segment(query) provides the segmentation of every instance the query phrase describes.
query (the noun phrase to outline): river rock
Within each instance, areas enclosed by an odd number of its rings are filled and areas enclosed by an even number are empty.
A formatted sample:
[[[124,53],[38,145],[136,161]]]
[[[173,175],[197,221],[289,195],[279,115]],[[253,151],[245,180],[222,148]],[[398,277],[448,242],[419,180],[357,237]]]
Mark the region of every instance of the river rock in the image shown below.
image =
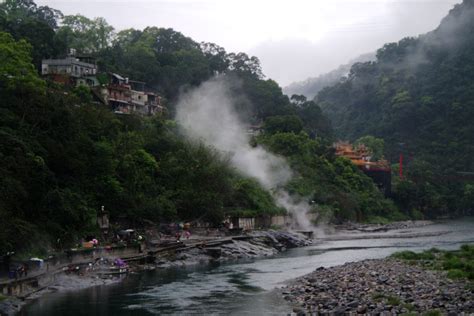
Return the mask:
[[[410,311],[422,314],[432,310],[437,310],[444,314],[454,312],[458,314],[469,314],[474,313],[474,307],[471,290],[466,289],[466,283],[462,281],[455,281],[447,279],[445,273],[440,271],[429,271],[391,258],[386,259],[367,260],[324,269],[318,269],[312,273],[292,282],[292,296],[285,295],[285,299],[292,304],[306,310],[309,314],[316,309],[322,312],[330,314],[363,314],[367,313],[372,314],[391,315],[408,311],[407,306],[410,306]]]

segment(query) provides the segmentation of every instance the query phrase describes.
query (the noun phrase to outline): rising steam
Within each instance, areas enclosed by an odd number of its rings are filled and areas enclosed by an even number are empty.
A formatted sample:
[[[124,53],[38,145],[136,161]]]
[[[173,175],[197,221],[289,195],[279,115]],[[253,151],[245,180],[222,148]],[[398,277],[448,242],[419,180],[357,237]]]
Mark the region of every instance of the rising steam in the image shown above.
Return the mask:
[[[293,214],[294,228],[309,229],[310,223],[306,216],[310,206],[305,202],[296,202],[281,188],[292,176],[291,170],[284,159],[273,154],[258,146],[253,148],[249,143],[249,137],[244,126],[234,108],[234,99],[231,95],[228,81],[221,78],[216,78],[203,83],[200,87],[183,94],[178,102],[176,118],[186,137],[194,141],[202,142],[230,155],[230,163],[243,174],[257,179],[262,186],[271,191],[278,205],[284,207]]]

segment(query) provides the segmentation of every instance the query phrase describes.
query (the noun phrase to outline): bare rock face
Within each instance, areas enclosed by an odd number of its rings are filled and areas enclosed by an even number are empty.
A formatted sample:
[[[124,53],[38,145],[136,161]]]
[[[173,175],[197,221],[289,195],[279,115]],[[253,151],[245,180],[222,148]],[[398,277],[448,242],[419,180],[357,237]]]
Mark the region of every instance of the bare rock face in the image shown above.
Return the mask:
[[[310,314],[398,314],[413,312],[421,313],[436,310],[444,314],[467,314],[474,313],[474,300],[473,290],[466,286],[464,282],[447,279],[443,272],[425,270],[394,259],[382,259],[380,260],[367,260],[343,265],[326,269],[320,267],[310,274],[296,280],[290,285],[282,289],[282,296],[289,302],[293,304],[298,311]]]

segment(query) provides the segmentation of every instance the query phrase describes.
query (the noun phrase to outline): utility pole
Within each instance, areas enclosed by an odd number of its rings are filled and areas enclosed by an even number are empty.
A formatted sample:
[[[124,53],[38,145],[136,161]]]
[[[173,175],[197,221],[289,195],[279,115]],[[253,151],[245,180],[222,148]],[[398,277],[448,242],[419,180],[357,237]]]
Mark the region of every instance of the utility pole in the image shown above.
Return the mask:
[[[399,163],[399,176],[402,181],[403,179],[403,150],[405,143],[399,143],[400,148]]]

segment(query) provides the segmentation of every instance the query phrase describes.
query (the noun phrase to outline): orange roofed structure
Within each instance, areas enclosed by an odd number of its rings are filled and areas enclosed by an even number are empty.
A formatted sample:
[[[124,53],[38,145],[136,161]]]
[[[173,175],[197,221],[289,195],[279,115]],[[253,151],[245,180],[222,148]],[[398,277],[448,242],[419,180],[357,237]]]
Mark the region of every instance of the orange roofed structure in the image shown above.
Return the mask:
[[[333,145],[335,149],[336,156],[348,158],[355,165],[368,176],[372,178],[379,188],[383,191],[386,196],[390,195],[391,189],[391,168],[389,163],[387,160],[383,159],[376,161],[371,161],[371,155],[369,150],[364,144],[355,147],[348,142],[339,141]]]

